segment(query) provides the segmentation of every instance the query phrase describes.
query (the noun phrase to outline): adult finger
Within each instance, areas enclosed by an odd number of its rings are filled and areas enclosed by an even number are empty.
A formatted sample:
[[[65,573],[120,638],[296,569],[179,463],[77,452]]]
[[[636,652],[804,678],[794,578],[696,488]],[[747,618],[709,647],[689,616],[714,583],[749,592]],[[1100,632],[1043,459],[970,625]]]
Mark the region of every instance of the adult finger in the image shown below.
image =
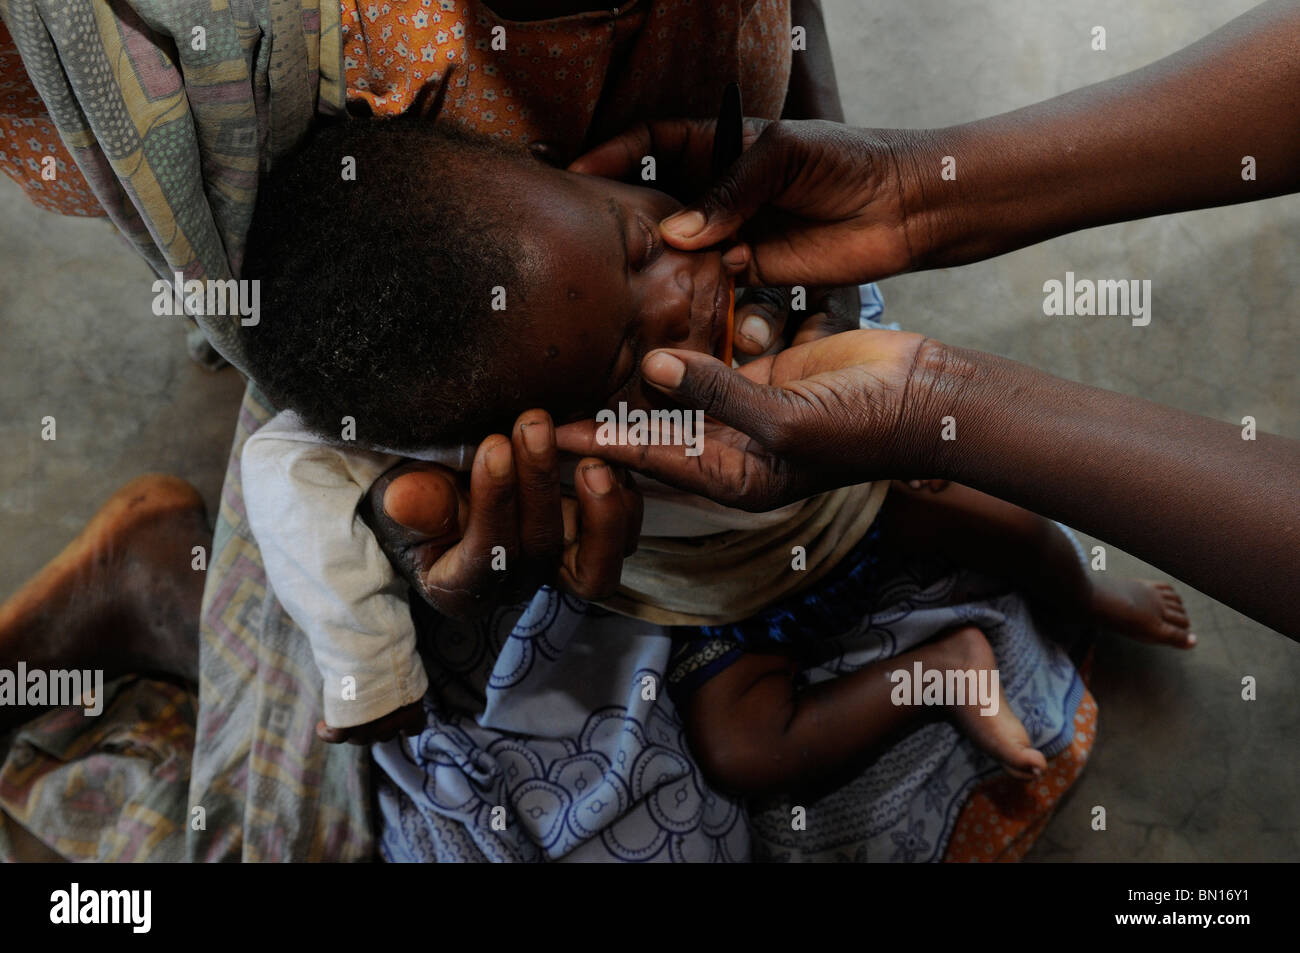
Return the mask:
[[[565,550],[561,571],[561,580],[566,589],[584,599],[595,600],[608,597],[617,589],[629,530],[626,501],[616,473],[605,461],[589,457],[581,460],[576,471],[575,486],[578,502],[577,539]]]
[[[780,134],[778,126],[770,125],[765,128],[751,147],[698,199],[661,222],[661,231],[669,243],[683,250],[697,250],[734,238],[741,227],[759,209],[784,192],[797,168],[792,171],[790,159],[792,141]]]
[[[780,449],[789,427],[797,421],[801,408],[789,390],[758,383],[709,355],[687,350],[662,349],[650,352],[642,362],[643,379],[690,408],[703,410],[706,415],[755,439],[770,449]]]
[[[553,423],[545,410],[529,410],[519,417],[514,428],[512,440],[519,497],[519,539],[524,557],[537,561],[545,582],[552,578],[563,549],[563,529],[561,515],[561,491]]]
[[[434,604],[447,614],[458,615],[470,610],[492,585],[497,571],[491,567],[496,556],[504,555],[507,569],[519,554],[516,480],[511,441],[499,433],[486,439],[478,448],[471,471],[469,511],[464,537],[425,573],[425,585]]]
[[[655,159],[656,182],[661,171],[666,178],[683,181],[696,180],[702,185],[708,176],[712,152],[713,122],[698,120],[658,120],[633,126],[621,134],[595,147],[570,164],[568,171],[624,180],[641,174],[645,167],[644,160],[648,155]]]
[[[460,501],[454,473],[444,467],[417,462],[397,473],[380,489],[383,513],[398,526],[413,535],[407,542],[424,543],[460,535]]]

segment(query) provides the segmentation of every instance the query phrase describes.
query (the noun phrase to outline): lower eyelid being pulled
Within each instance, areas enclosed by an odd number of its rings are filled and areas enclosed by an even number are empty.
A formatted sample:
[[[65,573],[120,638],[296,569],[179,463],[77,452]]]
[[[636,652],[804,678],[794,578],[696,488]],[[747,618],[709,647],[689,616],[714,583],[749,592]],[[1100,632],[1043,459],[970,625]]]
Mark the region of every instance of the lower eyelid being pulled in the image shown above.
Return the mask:
[[[663,242],[657,226],[649,222],[642,213],[636,212],[636,221],[645,239],[645,249],[637,268],[639,270],[649,266],[659,257],[663,249]]]

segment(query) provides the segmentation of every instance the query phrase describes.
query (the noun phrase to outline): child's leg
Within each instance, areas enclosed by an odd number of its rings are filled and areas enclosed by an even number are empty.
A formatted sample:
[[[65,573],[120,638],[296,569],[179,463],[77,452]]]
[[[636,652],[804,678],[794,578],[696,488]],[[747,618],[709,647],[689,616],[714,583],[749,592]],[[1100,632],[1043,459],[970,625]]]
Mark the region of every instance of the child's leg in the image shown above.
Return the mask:
[[[1007,703],[999,685],[996,714],[982,714],[978,699],[946,708],[895,704],[889,673],[900,669],[911,673],[918,660],[924,670],[993,671],[997,664],[986,637],[969,625],[901,655],[797,692],[794,683],[797,667],[793,660],[778,655],[747,654],[705,683],[692,698],[684,715],[691,747],[709,780],[721,789],[749,795],[817,784],[929,720],[945,716],[1017,778],[1030,778],[1046,768],[1046,758],[1031,746],[1027,731]]]
[[[916,489],[895,481],[882,516],[891,543],[913,552],[939,552],[961,565],[1007,579],[1028,595],[1064,611],[1083,614],[1118,633],[1142,641],[1190,649],[1197,640],[1188,631],[1189,621],[1180,597],[1168,583],[1127,579],[1088,571],[1080,562],[1072,544],[1054,523],[1019,507],[953,483],[936,492],[928,488]]]

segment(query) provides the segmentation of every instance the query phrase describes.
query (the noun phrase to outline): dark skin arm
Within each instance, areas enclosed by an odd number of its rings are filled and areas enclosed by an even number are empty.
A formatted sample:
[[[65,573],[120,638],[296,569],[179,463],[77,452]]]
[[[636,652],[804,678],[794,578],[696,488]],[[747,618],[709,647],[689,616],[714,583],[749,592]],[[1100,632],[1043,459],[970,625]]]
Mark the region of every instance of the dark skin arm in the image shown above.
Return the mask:
[[[886,331],[856,331],[825,338],[730,371],[708,355],[684,351],[653,351],[642,364],[645,378],[685,405],[700,408],[718,423],[706,428],[701,456],[687,457],[673,446],[599,446],[593,423],[570,424],[557,433],[562,448],[598,454],[690,491],[752,510],[764,510],[836,486],[882,478],[936,475],[964,484],[1109,541],[1288,636],[1300,641],[1300,605],[1290,594],[1300,570],[1300,442],[1265,434],[1243,441],[1240,427],[1057,378],[1001,357],[946,346],[918,335]],[[954,419],[956,440],[942,440],[945,416]]]
[[[662,473],[679,485],[758,509],[854,480],[904,476],[951,478],[1116,543],[1293,638],[1300,638],[1300,608],[1286,595],[1300,567],[1300,444],[1270,435],[1242,441],[1239,427],[1054,378],[1000,358],[897,337],[891,342],[856,332],[797,348],[730,375],[698,355],[651,353],[643,364],[647,377],[724,421],[704,456],[687,461],[665,448],[601,448],[604,456]],[[743,237],[747,245],[728,254],[745,258],[751,283],[854,282],[923,266],[975,260],[1075,229],[1128,218],[1271,196],[1300,189],[1300,137],[1294,134],[1300,76],[1300,2],[1267,2],[1194,46],[1144,70],[994,119],[933,133],[857,130],[831,124],[751,123],[743,156],[706,196],[662,225],[666,240],[685,250]],[[703,175],[708,128],[670,121],[637,127],[576,163],[587,173],[619,168],[630,156],[653,149],[684,176]],[[956,156],[963,192],[936,193],[940,157]],[[939,442],[940,420],[950,414],[959,424],[957,441]],[[1241,155],[1256,157],[1257,179],[1241,179]],[[564,440],[591,448],[588,435],[575,430]]]
[[[1059,379],[1013,361],[960,349],[940,348],[919,369],[932,400],[912,418],[914,453],[931,460],[939,473],[1112,542],[1292,638],[1300,641],[1300,607],[1291,596],[1291,588],[1300,576],[1300,442],[1265,433],[1244,441],[1241,427],[1131,397]],[[955,442],[932,440],[947,402],[961,429]]]
[[[1023,109],[964,125],[934,130],[855,129],[833,124],[748,121],[745,154],[719,182],[662,226],[666,240],[685,251],[743,238],[749,263],[742,281],[749,285],[866,281],[921,268],[953,266],[987,258],[1075,230],[1148,216],[1266,198],[1300,190],[1300,1],[1272,0],[1238,18],[1197,43],[1143,69]],[[713,130],[706,122],[666,121],[639,125],[581,157],[571,168],[587,173],[618,176],[649,152],[660,157],[660,170],[704,192]],[[945,155],[956,159],[955,181],[940,178]],[[1244,155],[1255,158],[1255,179],[1242,179]]]
[[[852,284],[833,288],[809,289],[804,312],[791,314],[790,288],[771,289],[747,288],[742,299],[737,301],[735,350],[742,356],[757,356],[790,343],[801,343],[819,336],[857,328],[860,299],[857,285]],[[792,120],[825,120],[843,123],[844,117],[824,18],[819,0],[795,0],[791,5],[791,23],[806,30],[806,49],[792,52],[790,77],[781,118]]]
[[[911,155],[913,190],[907,201],[908,234],[923,267],[941,267],[983,259],[1077,229],[1184,210],[1243,202],[1288,193],[1300,188],[1300,2],[1282,0],[1261,5],[1196,43],[1146,68],[1007,114],[958,127],[921,134]],[[956,181],[942,182],[937,173],[942,155],[957,157]],[[1243,156],[1256,159],[1256,179],[1243,180]]]

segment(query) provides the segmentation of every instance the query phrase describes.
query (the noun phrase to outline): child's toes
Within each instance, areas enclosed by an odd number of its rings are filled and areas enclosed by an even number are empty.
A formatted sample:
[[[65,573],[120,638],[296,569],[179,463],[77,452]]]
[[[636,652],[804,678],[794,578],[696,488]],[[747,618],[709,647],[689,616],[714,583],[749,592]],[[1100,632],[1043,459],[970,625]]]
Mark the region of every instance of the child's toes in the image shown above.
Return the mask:
[[[1186,621],[1180,624],[1167,621],[1160,626],[1159,632],[1161,641],[1173,647],[1189,649],[1195,646],[1197,639],[1189,630]]]
[[[1022,780],[1030,780],[1041,775],[1046,770],[1047,760],[1041,752],[1031,747],[1026,746],[1006,756],[1002,760],[1003,767],[1010,775]]]

